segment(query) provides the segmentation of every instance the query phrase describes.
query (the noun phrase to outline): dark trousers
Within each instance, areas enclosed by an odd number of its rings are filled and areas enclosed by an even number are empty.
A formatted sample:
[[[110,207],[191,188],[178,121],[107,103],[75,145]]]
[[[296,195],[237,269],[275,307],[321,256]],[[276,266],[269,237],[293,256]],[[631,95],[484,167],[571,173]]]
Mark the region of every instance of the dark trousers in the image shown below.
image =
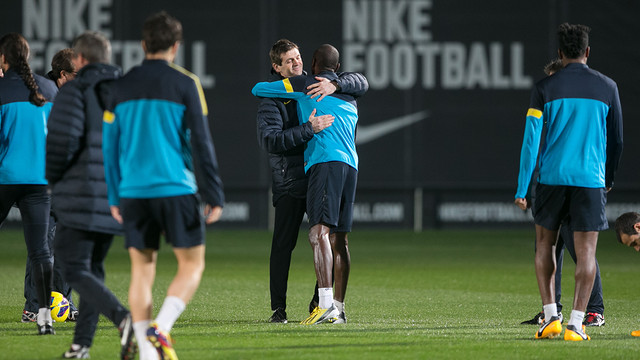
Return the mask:
[[[561,283],[564,248],[566,247],[575,264],[576,261],[576,256],[574,244],[573,231],[570,226],[568,226],[563,223],[556,246],[556,259],[557,267],[555,277],[555,296],[558,312],[561,312],[563,306],[561,302]],[[603,294],[599,266],[596,259],[596,273],[593,287],[586,310],[587,313],[592,312],[602,314],[604,313]]]
[[[79,315],[76,324],[73,343],[85,346],[91,346],[100,314],[104,315],[117,326],[129,312],[109,289],[104,284],[105,273],[104,268],[104,261],[113,240],[113,235],[96,232],[92,232],[69,228],[59,224],[54,245],[57,260],[62,265],[63,275],[70,286],[80,294]]]
[[[296,244],[301,224],[306,208],[306,199],[300,199],[285,195],[278,199],[275,205],[275,217],[274,228],[270,258],[270,283],[271,309],[275,310],[278,308],[286,309],[286,298],[288,279],[292,254]]]
[[[39,308],[48,308],[50,303],[50,295],[52,287],[52,272],[53,264],[47,237],[49,225],[50,207],[50,197],[47,192],[47,185],[0,185],[0,224],[5,220],[13,204],[17,205],[21,214],[25,241],[28,253],[28,258],[32,265],[34,287]]]
[[[61,266],[58,262],[54,262],[53,255],[53,245],[56,228],[56,223],[54,217],[50,215],[48,234],[47,233],[48,246],[51,254],[50,258],[53,263],[53,283],[52,290],[59,292],[69,301],[71,311],[76,311],[77,309],[72,300],[72,289],[63,279]],[[35,282],[33,278],[33,274],[31,261],[28,257],[25,271],[24,292],[25,301],[24,310],[36,313],[38,312],[38,302]]]

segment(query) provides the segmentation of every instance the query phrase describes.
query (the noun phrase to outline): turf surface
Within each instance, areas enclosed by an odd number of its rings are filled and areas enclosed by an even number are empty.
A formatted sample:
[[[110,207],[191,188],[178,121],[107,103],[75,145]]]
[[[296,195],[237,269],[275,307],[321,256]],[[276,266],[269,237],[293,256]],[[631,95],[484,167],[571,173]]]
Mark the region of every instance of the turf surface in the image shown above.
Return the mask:
[[[612,231],[601,233],[598,252],[604,291],[606,326],[586,329],[593,341],[571,344],[558,339],[533,341],[536,326],[518,324],[539,312],[540,304],[533,266],[533,230],[431,231],[420,233],[389,231],[356,231],[350,237],[352,269],[346,300],[348,323],[344,325],[301,326],[297,323],[305,318],[315,282],[310,249],[302,232],[293,259],[289,284],[288,307],[289,324],[271,324],[266,321],[270,315],[268,283],[269,233],[262,231],[209,231],[207,245],[207,267],[200,289],[172,331],[179,359],[463,359],[553,359],[557,358],[632,359],[640,355],[640,338],[630,337],[630,331],[640,329],[640,281],[637,276],[640,265],[640,254],[615,242]],[[23,280],[26,251],[20,230],[2,229],[0,233],[0,290],[3,295],[0,307],[0,359],[57,359],[68,348],[73,336],[73,323],[54,324],[57,336],[36,336],[36,325],[19,323],[23,302]],[[108,286],[126,303],[129,262],[120,237],[116,239],[106,263]],[[95,359],[118,359],[118,331],[102,317],[90,355]],[[176,268],[175,261],[168,247],[164,246],[160,254],[154,297],[157,311]],[[572,303],[574,266],[568,256],[564,271],[564,315],[568,318]]]

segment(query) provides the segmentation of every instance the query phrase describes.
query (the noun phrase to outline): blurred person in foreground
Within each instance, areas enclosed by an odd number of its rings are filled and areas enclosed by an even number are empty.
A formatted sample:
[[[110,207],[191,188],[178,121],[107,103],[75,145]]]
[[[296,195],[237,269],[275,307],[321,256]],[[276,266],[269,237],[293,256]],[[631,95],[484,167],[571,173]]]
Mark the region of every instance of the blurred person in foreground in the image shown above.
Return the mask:
[[[144,23],[142,45],[146,57],[142,64],[132,69],[123,77],[101,87],[101,95],[106,108],[103,123],[104,136],[103,149],[109,200],[112,216],[124,225],[125,241],[131,260],[131,282],[129,292],[129,302],[141,359],[177,359],[170,331],[199,287],[205,265],[205,225],[218,221],[222,213],[224,194],[208,123],[208,108],[199,79],[193,74],[173,63],[182,37],[182,24],[164,11],[150,16]],[[155,278],[157,257],[161,234],[172,247],[177,260],[178,269],[156,318],[152,320],[152,289]],[[200,211],[200,199],[204,202],[204,219]]]

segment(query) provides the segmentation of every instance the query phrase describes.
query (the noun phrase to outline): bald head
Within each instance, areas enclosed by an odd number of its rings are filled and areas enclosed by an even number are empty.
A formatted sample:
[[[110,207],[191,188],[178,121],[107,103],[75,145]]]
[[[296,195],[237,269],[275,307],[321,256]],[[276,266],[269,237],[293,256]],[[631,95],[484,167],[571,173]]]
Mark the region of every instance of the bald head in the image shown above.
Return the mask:
[[[314,51],[312,62],[312,66],[314,74],[319,73],[323,71],[329,71],[336,72],[339,67],[339,53],[336,48],[329,44],[323,44]]]

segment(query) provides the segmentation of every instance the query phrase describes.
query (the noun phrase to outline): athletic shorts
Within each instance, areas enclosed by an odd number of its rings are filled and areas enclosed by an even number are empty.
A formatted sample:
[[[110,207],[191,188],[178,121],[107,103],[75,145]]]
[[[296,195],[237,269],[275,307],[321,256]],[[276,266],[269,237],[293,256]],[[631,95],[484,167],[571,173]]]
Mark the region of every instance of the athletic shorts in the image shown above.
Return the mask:
[[[561,224],[562,220],[569,216],[573,231],[600,231],[608,229],[608,222],[605,215],[606,193],[605,188],[591,188],[568,186],[559,186],[547,185],[538,183],[536,187],[536,196],[534,204],[535,224],[542,226],[550,230],[557,230]]]
[[[340,232],[350,232],[352,227],[353,209],[357,179],[357,170],[343,162],[328,162],[314,165],[308,171],[309,179],[307,197],[307,212],[310,226],[321,224],[325,225],[331,228],[331,233]]]
[[[199,201],[197,195],[184,195],[182,196],[144,199],[126,198],[121,199],[120,209],[123,220],[125,239],[125,248],[133,247],[137,249],[159,249],[161,234],[165,236],[166,242],[177,248],[188,248],[204,244],[204,222],[200,214]]]

